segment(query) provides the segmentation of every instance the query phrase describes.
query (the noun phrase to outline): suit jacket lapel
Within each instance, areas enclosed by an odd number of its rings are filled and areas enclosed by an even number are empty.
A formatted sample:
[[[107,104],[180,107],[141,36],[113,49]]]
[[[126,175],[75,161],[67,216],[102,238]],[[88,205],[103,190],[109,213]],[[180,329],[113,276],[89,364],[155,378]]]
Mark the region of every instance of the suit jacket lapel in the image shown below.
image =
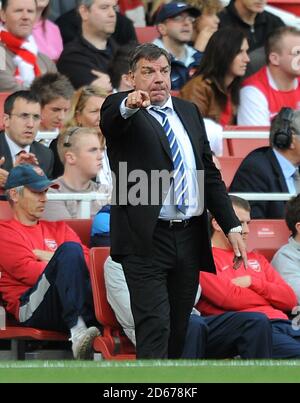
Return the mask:
[[[272,149],[270,148],[268,151],[268,156],[275,172],[278,177],[279,183],[281,187],[282,192],[289,193],[289,192],[284,175],[283,176],[282,170],[276,157]]]
[[[2,164],[2,168],[8,171],[9,171],[12,169],[13,165],[13,163],[10,150],[6,140],[5,137],[4,131],[3,130],[0,134],[0,157],[4,156],[5,157],[5,161],[3,165]]]

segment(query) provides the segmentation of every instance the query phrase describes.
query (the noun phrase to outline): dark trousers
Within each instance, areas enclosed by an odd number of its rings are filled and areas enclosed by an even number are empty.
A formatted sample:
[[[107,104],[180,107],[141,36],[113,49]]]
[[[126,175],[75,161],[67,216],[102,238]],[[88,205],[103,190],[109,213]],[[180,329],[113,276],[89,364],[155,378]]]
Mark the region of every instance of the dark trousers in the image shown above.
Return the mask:
[[[294,328],[292,321],[288,320],[271,320],[272,329],[273,345],[273,353],[272,358],[276,359],[291,358],[300,358],[300,331],[299,327]]]
[[[270,321],[265,314],[250,312],[228,312],[223,314],[204,317],[191,314],[182,358],[199,358],[218,359],[234,357],[238,355],[242,358],[248,359],[255,358],[272,358],[272,331]]]
[[[78,316],[82,316],[87,325],[96,323],[94,312],[91,287],[88,269],[86,265],[82,248],[80,244],[73,242],[66,242],[59,247],[34,286],[25,292],[20,298],[20,312],[25,320],[22,325],[30,327],[35,327],[47,330],[65,331],[76,325],[78,320]]]
[[[170,228],[165,225],[158,224],[154,232],[153,241],[153,252],[151,257],[129,255],[122,258],[120,262],[123,267],[130,294],[131,304],[135,325],[137,358],[180,358],[183,350],[186,331],[190,314],[194,303],[199,281],[200,251],[199,239],[197,235],[199,230],[197,220],[185,228]]]

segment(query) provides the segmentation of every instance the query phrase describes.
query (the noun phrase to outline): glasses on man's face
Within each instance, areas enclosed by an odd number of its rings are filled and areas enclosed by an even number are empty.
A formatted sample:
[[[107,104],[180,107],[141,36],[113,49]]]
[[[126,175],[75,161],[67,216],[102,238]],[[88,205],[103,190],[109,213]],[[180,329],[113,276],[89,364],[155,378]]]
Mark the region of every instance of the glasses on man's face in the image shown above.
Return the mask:
[[[24,121],[28,121],[32,116],[32,119],[36,122],[40,121],[41,120],[41,116],[40,114],[24,113],[17,114],[15,113],[11,113],[10,116],[15,116]]]
[[[185,14],[180,14],[178,15],[170,18],[172,21],[179,22],[187,21],[193,23],[195,22],[196,18],[193,16]]]

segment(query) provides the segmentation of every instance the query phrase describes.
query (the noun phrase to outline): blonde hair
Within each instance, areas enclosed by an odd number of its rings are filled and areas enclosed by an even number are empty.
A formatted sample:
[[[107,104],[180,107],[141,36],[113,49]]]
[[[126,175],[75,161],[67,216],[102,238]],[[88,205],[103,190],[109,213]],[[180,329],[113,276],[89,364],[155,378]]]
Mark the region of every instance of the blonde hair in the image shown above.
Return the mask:
[[[100,141],[101,148],[103,147],[101,143],[101,139],[99,139],[99,135],[98,131],[94,128],[74,126],[75,127],[70,127],[65,130],[59,134],[58,138],[57,147],[57,151],[60,159],[64,166],[65,163],[65,154],[69,151],[75,152],[78,148],[77,147],[78,143],[81,138],[91,134],[96,136]]]
[[[105,99],[109,94],[108,92],[99,87],[90,85],[91,86],[84,86],[78,89],[74,94],[72,98],[70,111],[68,117],[64,126],[66,128],[78,126],[78,123],[76,119],[77,114],[82,112],[85,107],[87,102],[89,98],[93,97],[97,97]]]
[[[220,12],[223,8],[223,6],[220,0],[187,0],[186,3],[198,9],[201,13],[210,14],[216,14]]]

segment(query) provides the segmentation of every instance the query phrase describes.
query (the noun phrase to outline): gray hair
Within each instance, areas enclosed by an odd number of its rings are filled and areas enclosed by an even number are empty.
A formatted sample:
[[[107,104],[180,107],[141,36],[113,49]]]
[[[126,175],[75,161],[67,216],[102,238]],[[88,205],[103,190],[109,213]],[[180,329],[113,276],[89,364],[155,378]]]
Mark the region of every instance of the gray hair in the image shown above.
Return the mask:
[[[13,200],[11,198],[10,191],[13,189],[20,195],[23,195],[25,186],[23,185],[19,186],[11,189],[6,190],[5,193],[5,194],[10,205],[14,204],[13,203]]]

